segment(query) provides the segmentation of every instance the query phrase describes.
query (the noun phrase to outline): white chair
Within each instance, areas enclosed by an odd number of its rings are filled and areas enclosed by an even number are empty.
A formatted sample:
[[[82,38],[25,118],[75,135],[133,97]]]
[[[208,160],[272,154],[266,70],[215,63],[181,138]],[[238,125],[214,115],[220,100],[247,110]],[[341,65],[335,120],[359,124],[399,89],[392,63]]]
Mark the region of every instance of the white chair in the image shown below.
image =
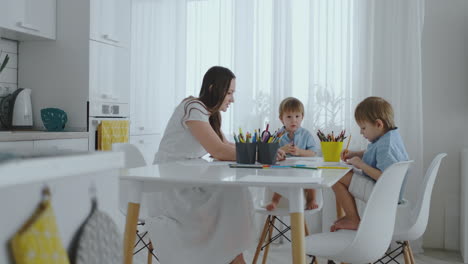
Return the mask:
[[[311,235],[306,237],[306,254],[347,263],[367,263],[375,261],[384,254],[390,244],[394,229],[396,213],[399,195],[403,180],[409,166],[412,161],[404,161],[389,166],[383,173],[375,185],[368,201],[359,226],[357,230],[340,230],[333,232],[323,233]]]
[[[424,233],[428,223],[431,195],[436,177],[442,160],[447,154],[445,153],[440,153],[434,158],[429,166],[423,179],[417,200],[414,204],[414,208],[411,208],[410,203],[404,199],[404,203],[398,206],[395,227],[392,240],[396,242],[399,246],[391,251],[386,253],[384,256],[376,262],[385,263],[392,261],[399,263],[395,258],[403,254],[404,256],[404,260],[406,264],[410,264],[415,263],[414,257],[409,242],[419,239]]]
[[[125,156],[124,160],[125,164],[125,168],[134,168],[138,167],[145,166],[147,165],[145,160],[142,154],[137,147],[130,143],[113,143],[112,146],[112,151],[120,152],[124,152]]]
[[[126,169],[139,167],[146,166],[146,162],[142,154],[137,147],[132,144],[128,143],[113,143],[112,146],[112,151],[119,152],[123,152],[125,157],[124,156],[125,167]],[[154,254],[153,249],[151,242],[147,243],[144,241],[144,237],[147,235],[147,231],[140,233],[138,229],[136,231],[138,239],[135,245],[136,250],[134,253],[134,255],[146,248],[148,249],[148,264],[151,264],[152,260],[152,257],[154,257],[158,260],[157,256]],[[124,196],[125,192],[125,187],[121,186],[120,193],[119,208],[125,216],[127,207],[126,200]],[[145,224],[144,220],[147,216],[144,202],[145,198],[143,198],[142,204],[139,216],[138,225],[143,225]],[[143,246],[139,248],[139,242],[143,243]]]
[[[266,188],[264,197],[265,197],[264,201],[259,204],[255,204],[255,211],[260,214],[265,215],[266,219],[264,225],[253,259],[252,264],[256,263],[260,253],[260,251],[264,250],[262,263],[266,263],[270,244],[277,239],[284,238],[290,242],[290,240],[285,234],[292,228],[281,219],[284,217],[288,217],[289,215],[288,201],[286,197],[282,197],[276,209],[272,211],[265,210],[265,205],[270,202],[273,194],[273,190]],[[310,210],[304,210],[304,220],[305,236],[309,235],[306,219],[321,210],[323,206],[323,198],[321,189],[316,189],[316,201],[318,205],[318,208]],[[282,226],[275,226],[276,219],[280,224]],[[278,232],[274,237],[273,234],[275,230]]]

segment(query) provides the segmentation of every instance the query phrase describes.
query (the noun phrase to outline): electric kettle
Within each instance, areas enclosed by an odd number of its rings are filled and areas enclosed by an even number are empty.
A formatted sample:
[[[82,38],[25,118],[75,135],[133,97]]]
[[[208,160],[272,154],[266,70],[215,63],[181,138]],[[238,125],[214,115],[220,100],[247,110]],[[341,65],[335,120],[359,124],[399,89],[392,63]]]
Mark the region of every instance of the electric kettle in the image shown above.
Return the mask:
[[[32,128],[33,126],[32,106],[31,101],[31,89],[19,88],[14,92],[1,100],[0,105],[0,120],[3,125],[8,129],[19,129]]]

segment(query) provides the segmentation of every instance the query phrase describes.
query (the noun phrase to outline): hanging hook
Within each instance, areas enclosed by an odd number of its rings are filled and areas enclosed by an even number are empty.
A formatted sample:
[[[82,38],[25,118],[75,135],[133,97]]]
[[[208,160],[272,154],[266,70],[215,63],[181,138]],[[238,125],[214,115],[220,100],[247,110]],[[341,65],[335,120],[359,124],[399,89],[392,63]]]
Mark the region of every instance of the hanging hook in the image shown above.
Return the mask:
[[[96,209],[97,207],[97,191],[96,186],[94,182],[91,182],[90,186],[89,187],[89,193],[92,203],[92,210]]]
[[[50,200],[51,194],[50,188],[49,187],[46,183],[42,189],[42,200]]]

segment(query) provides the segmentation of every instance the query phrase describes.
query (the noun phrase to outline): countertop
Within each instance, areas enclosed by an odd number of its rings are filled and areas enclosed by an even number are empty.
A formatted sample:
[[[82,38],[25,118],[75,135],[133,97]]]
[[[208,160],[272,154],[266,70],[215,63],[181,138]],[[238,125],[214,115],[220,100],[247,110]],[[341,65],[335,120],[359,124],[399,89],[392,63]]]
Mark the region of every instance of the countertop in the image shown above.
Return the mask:
[[[56,156],[44,156],[29,158],[14,159],[0,163],[0,175],[10,177],[0,177],[0,189],[20,184],[25,184],[43,182],[47,180],[74,176],[104,171],[111,169],[116,169],[123,168],[124,164],[124,155],[120,152],[92,152],[94,153],[75,154]]]
[[[19,131],[0,131],[0,142],[21,141],[42,140],[65,139],[88,138],[88,132],[76,132],[72,131],[54,132],[45,131],[37,130],[31,130],[23,131],[17,130]]]

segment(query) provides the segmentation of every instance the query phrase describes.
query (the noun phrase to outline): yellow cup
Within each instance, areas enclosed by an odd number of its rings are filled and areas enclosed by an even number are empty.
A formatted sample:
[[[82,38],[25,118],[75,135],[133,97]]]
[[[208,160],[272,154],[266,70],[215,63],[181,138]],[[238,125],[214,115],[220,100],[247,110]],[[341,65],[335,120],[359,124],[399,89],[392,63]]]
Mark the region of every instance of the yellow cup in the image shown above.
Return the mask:
[[[324,161],[327,162],[339,162],[340,160],[340,156],[343,146],[343,142],[321,142],[321,147]]]

